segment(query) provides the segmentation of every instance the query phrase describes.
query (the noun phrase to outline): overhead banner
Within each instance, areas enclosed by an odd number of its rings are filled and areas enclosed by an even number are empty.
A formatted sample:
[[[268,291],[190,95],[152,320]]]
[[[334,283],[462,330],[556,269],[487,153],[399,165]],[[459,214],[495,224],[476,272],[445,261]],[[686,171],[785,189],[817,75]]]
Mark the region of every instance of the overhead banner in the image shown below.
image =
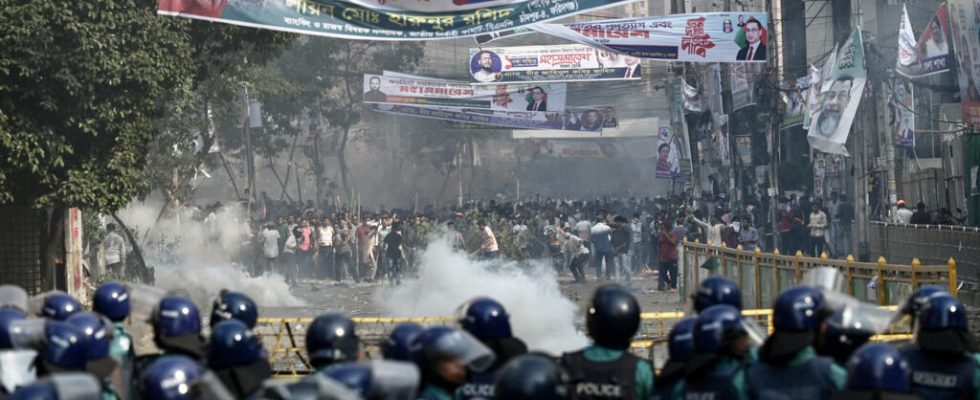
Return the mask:
[[[860,29],[855,29],[845,43],[839,48],[833,68],[828,76],[823,77],[819,105],[809,128],[807,138],[812,148],[831,154],[848,155],[845,145],[862,96],[867,74],[865,69],[863,44]]]
[[[641,78],[641,67],[639,58],[619,54],[583,45],[528,46],[499,48],[471,48],[468,68],[474,82],[478,84],[490,84],[500,82],[546,82],[612,80],[637,80]]]
[[[896,66],[896,72],[910,78],[917,78],[932,75],[949,71],[952,64],[952,57],[948,43],[949,31],[947,7],[946,3],[942,3],[933,17],[927,25],[921,36],[921,40],[917,43],[909,21],[907,11],[903,4],[903,9],[898,36],[898,56]]]
[[[889,100],[889,104],[891,111],[891,119],[890,123],[892,130],[894,146],[899,147],[914,147],[915,141],[914,131],[915,125],[913,85],[907,80],[895,78],[892,83],[892,92]]]
[[[975,125],[980,125],[980,44],[978,40],[978,26],[974,21],[980,21],[980,15],[973,1],[963,0],[950,0],[948,4],[949,9],[951,34],[954,40],[956,58],[959,68],[957,72],[960,90],[960,97],[963,109],[963,123]]]
[[[542,0],[528,1],[506,0],[474,1],[380,1],[376,4],[369,0],[267,0],[257,1],[235,0],[210,1],[188,0],[158,0],[158,14],[190,18],[250,27],[337,38],[372,40],[421,40],[450,39],[482,35],[548,21],[593,10],[630,3],[635,0]]]
[[[726,63],[757,62],[762,63],[767,61],[768,51],[767,13],[762,12],[738,12],[734,13],[697,13],[568,24],[537,24],[528,28],[579,43],[641,58],[668,61]]]
[[[568,107],[562,115],[562,123],[559,132],[567,132],[575,134],[582,132],[597,132],[601,134],[603,129],[612,128],[617,128],[619,125],[615,109],[607,106],[607,107],[592,108]],[[450,121],[446,121],[446,126],[455,129],[492,129],[501,127]],[[508,127],[508,129],[531,129],[529,128],[522,128]]]
[[[372,104],[372,110],[379,112],[389,114],[447,121],[468,124],[485,125],[489,127],[525,129],[543,129],[558,130],[562,129],[562,112],[516,112],[470,109],[461,109],[441,107],[428,107],[394,104]]]
[[[490,86],[472,86],[464,82],[429,79],[404,75],[378,75],[364,74],[364,84],[363,102],[439,107],[461,108],[517,112],[524,111],[544,112],[549,111],[563,111],[565,107],[567,88],[566,84],[561,83],[541,84],[497,84]]]
[[[784,129],[802,125],[806,111],[806,102],[804,95],[811,86],[809,76],[805,76],[797,79],[793,88],[789,90],[781,91],[782,99],[784,103],[784,111],[780,129]],[[819,86],[819,79],[816,85]]]
[[[534,157],[561,158],[623,159],[649,159],[657,156],[657,143],[659,139],[653,138],[638,138],[634,139],[596,140],[563,140],[535,139],[532,144],[532,149]]]

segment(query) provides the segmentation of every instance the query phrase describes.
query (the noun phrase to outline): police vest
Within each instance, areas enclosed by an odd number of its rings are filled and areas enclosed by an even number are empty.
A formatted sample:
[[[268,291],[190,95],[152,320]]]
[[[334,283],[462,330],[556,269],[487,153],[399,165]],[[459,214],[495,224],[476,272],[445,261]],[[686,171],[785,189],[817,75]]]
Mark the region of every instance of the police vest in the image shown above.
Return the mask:
[[[733,378],[743,367],[742,361],[727,361],[718,365],[702,376],[695,379],[688,378],[685,382],[685,389],[684,398],[687,400],[733,400],[732,386]]]
[[[493,370],[480,373],[471,373],[467,382],[457,390],[456,394],[458,399],[465,400],[488,400],[494,398],[494,383],[498,370]]]
[[[835,390],[830,374],[833,363],[831,358],[817,356],[795,366],[785,365],[776,365],[760,362],[755,364],[748,368],[747,381],[750,398],[762,400],[781,400],[785,399],[800,400],[821,400],[830,398]]]
[[[965,354],[960,358],[937,357],[924,352],[915,345],[904,348],[899,352],[910,368],[910,385],[914,394],[923,399],[934,400],[973,398],[976,388],[973,387],[973,380],[977,367],[976,361],[971,357]]]
[[[624,352],[619,359],[607,362],[601,362],[591,361],[585,358],[584,351],[564,354],[561,359],[562,365],[569,373],[570,400],[586,400],[617,399],[636,400],[636,371],[638,362],[643,361],[629,352]]]

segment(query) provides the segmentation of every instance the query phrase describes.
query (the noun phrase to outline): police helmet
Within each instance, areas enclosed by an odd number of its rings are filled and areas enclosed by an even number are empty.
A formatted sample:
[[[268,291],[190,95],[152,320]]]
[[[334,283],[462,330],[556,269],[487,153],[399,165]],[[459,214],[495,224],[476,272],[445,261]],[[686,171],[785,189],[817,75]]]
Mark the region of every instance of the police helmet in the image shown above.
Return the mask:
[[[860,347],[869,341],[875,332],[870,321],[865,321],[861,313],[853,313],[845,309],[836,311],[824,320],[823,329],[818,340],[817,349],[818,353],[832,358],[841,365],[846,364],[851,355]]]
[[[0,285],[0,309],[12,308],[17,309],[26,314],[30,310],[28,296],[26,291],[22,287],[14,285]]]
[[[306,341],[307,352],[312,362],[319,365],[357,360],[360,346],[354,323],[350,318],[337,314],[325,314],[316,317],[307,330]]]
[[[669,359],[684,362],[688,361],[693,357],[695,350],[693,339],[693,330],[696,319],[695,317],[685,317],[676,323],[671,329],[668,335],[668,349]]]
[[[721,304],[727,304],[741,310],[742,306],[740,291],[736,283],[729,279],[721,276],[711,276],[704,279],[700,284],[697,291],[694,295],[694,308],[698,314],[712,305]]]
[[[104,378],[110,375],[115,369],[117,364],[113,358],[109,357],[110,348],[114,332],[111,321],[104,317],[93,312],[81,312],[70,317],[65,321],[82,330],[88,339],[88,345],[86,369],[93,373],[100,378]]]
[[[213,327],[210,337],[208,349],[208,367],[215,370],[234,366],[244,366],[266,358],[267,354],[263,348],[260,338],[250,331],[243,321],[232,319],[220,322]]]
[[[102,389],[98,380],[91,374],[73,372],[71,373],[60,373],[20,387],[10,395],[10,400],[59,400],[63,399],[82,400],[95,400],[102,399]]]
[[[257,322],[258,316],[257,307],[254,301],[248,296],[242,293],[226,290],[222,290],[218,296],[213,300],[210,322],[210,326],[213,327],[219,322],[230,319],[238,319],[245,323],[249,329],[253,329]]]
[[[494,387],[495,399],[502,400],[561,400],[568,399],[568,378],[562,369],[553,359],[537,354],[525,354],[517,357],[507,362],[497,374]]]
[[[924,305],[927,303],[929,298],[935,295],[948,293],[943,287],[936,285],[927,285],[919,288],[912,292],[904,302],[899,307],[898,311],[902,314],[909,315],[915,318]]]
[[[605,285],[596,289],[587,313],[587,319],[586,323],[588,332],[596,344],[610,349],[623,350],[628,349],[634,336],[639,328],[640,322],[640,307],[634,296],[626,289],[617,285]]]
[[[404,361],[411,361],[410,350],[412,340],[425,329],[421,325],[409,322],[400,324],[392,331],[387,339],[382,345],[382,354],[385,359]]]
[[[192,388],[194,381],[203,376],[205,371],[203,367],[191,358],[180,355],[165,355],[154,361],[142,375],[139,383],[140,397],[146,400],[190,400],[195,398]]]
[[[918,346],[924,349],[941,353],[950,353],[975,352],[977,347],[974,337],[968,330],[967,310],[957,298],[947,294],[937,294],[930,297],[920,310],[915,330],[915,341]]]
[[[71,324],[61,321],[49,321],[44,328],[44,347],[41,353],[44,367],[48,372],[77,371],[83,371],[86,367],[88,351],[88,339],[84,331]]]
[[[373,361],[351,362],[343,363],[332,366],[325,372],[328,377],[342,384],[366,400],[405,399],[415,395],[418,388],[420,375],[417,367],[411,363],[386,360],[371,360]]]
[[[777,298],[773,307],[773,322],[775,330],[794,331],[810,331],[819,329],[823,315],[823,293],[813,288],[805,286],[798,286],[783,291]]]
[[[0,351],[16,348],[15,347],[11,337],[10,326],[13,321],[22,320],[26,319],[26,315],[21,311],[15,308],[5,308],[0,310]]]
[[[441,361],[450,361],[454,360],[463,362],[469,368],[477,372],[482,372],[491,366],[495,359],[494,352],[477,339],[465,331],[444,326],[435,326],[427,329],[416,336],[412,343],[411,352],[412,359],[423,373],[431,373],[434,363]]]
[[[81,311],[81,304],[73,297],[63,292],[56,291],[48,294],[44,297],[42,306],[40,316],[52,319],[58,321],[63,321],[73,314]]]
[[[698,353],[708,353],[723,352],[738,336],[742,331],[743,318],[736,307],[726,304],[718,304],[707,308],[700,313],[696,319],[693,328],[693,340],[695,348]]]
[[[124,284],[116,281],[109,281],[104,283],[95,291],[93,299],[93,310],[105,316],[114,322],[118,322],[122,321],[130,315],[130,308],[129,295]]]
[[[203,355],[204,341],[201,335],[201,319],[197,306],[188,298],[176,295],[168,295],[160,300],[155,310],[151,321],[154,329],[154,339],[159,347],[178,351],[199,358]]]
[[[504,307],[497,301],[487,297],[478,297],[464,304],[460,307],[458,321],[460,327],[482,341],[507,338],[513,337],[508,314]]]
[[[906,363],[895,348],[886,344],[878,343],[871,343],[863,346],[857,350],[847,363],[848,379],[846,386],[847,390],[860,390],[903,393],[908,393],[910,389],[908,378],[910,372]]]

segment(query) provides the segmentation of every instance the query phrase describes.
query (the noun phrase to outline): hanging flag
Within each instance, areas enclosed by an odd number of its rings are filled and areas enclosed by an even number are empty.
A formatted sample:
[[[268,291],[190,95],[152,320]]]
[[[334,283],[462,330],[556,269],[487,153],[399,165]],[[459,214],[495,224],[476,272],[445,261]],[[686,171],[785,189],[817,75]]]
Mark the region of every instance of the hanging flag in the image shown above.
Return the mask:
[[[822,89],[823,81],[823,76],[828,76],[836,59],[837,49],[836,44],[834,48],[830,53],[822,68],[818,68],[814,65],[810,65],[809,88],[807,92],[806,105],[806,109],[803,121],[803,129],[808,130],[813,116],[816,112],[819,102],[819,95]]]
[[[867,77],[864,61],[863,43],[860,29],[855,29],[850,36],[839,49],[837,56],[829,75],[823,77],[818,107],[811,121],[807,137],[810,144],[814,149],[833,154],[848,155],[845,144],[859,105]]]
[[[946,3],[942,3],[933,17],[927,25],[921,36],[921,41],[917,42],[911,27],[907,12],[904,5],[898,35],[898,57],[896,63],[896,72],[910,78],[917,78],[941,73],[949,71],[952,63],[948,39],[949,35],[948,14]]]

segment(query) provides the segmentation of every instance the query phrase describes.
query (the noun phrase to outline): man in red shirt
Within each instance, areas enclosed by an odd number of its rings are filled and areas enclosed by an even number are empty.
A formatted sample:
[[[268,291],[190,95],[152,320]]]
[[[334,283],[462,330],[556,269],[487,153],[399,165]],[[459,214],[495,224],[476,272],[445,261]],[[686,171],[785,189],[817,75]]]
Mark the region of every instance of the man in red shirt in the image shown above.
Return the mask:
[[[658,290],[668,290],[675,293],[677,286],[678,263],[677,236],[673,229],[672,224],[666,221],[660,225],[661,233],[659,237],[658,259],[659,263],[658,270],[659,275],[658,282]],[[663,288],[666,282],[667,288]]]
[[[159,0],[158,5],[158,10],[163,11],[197,15],[214,18],[220,17],[228,3],[228,0]]]

